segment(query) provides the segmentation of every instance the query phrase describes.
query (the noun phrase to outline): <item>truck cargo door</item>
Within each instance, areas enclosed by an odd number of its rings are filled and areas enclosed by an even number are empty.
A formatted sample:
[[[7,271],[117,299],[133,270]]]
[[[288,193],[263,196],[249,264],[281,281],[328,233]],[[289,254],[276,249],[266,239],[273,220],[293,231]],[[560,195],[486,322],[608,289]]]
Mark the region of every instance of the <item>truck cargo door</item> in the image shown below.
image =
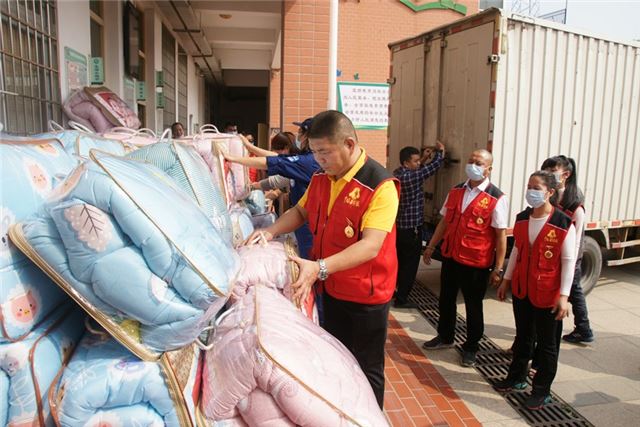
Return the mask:
[[[392,171],[399,166],[399,152],[402,147],[410,145],[420,148],[422,144],[423,91],[424,49],[422,44],[397,51],[393,53],[392,62],[391,78],[393,83],[390,88],[391,106],[389,125],[389,157],[387,163],[388,170]]]
[[[467,179],[464,170],[467,158],[472,150],[478,148],[486,148],[489,137],[491,78],[492,67],[488,60],[492,50],[494,23],[488,23],[483,25],[464,30],[447,36],[442,44],[441,90],[440,97],[440,126],[439,135],[450,154],[451,158],[461,160],[438,174],[437,188],[435,194],[435,208],[440,209],[450,188]]]

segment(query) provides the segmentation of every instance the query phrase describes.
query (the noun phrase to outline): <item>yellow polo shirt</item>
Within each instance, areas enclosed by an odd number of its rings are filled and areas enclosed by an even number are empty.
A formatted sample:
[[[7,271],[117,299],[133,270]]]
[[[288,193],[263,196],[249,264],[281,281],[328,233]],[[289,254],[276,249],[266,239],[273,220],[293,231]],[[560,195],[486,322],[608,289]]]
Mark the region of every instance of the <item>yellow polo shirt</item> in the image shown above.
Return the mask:
[[[390,180],[383,183],[375,192],[363,217],[361,230],[367,228],[376,229],[388,232],[392,230],[395,223],[399,204],[399,198],[394,182]],[[331,183],[331,191],[327,214],[330,214],[336,199],[347,183],[351,181],[357,172],[361,169],[365,162],[366,158],[365,150],[361,149],[361,154],[356,162],[346,174],[341,178],[337,180],[333,177],[329,176]],[[308,188],[297,204],[304,209],[307,200],[308,192]]]

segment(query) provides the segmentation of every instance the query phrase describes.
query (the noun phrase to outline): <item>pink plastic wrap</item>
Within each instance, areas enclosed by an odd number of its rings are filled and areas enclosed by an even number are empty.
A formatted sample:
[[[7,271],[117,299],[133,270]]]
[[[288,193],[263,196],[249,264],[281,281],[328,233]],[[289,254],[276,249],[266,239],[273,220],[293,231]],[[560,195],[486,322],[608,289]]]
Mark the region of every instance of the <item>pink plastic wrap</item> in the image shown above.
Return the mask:
[[[203,374],[203,396],[201,407],[205,416],[212,420],[218,420],[237,409],[248,425],[270,413],[270,419],[278,419],[279,413],[269,400],[261,394],[252,395],[256,389],[269,395],[292,425],[315,427],[366,426],[371,427],[388,426],[387,420],[379,408],[372,390],[354,357],[339,341],[304,316],[276,291],[263,286],[255,286],[219,320],[212,341],[212,349],[207,352]],[[249,405],[254,398],[259,400]]]
[[[297,279],[299,271],[297,264],[289,259],[290,255],[298,255],[291,239],[283,241],[274,241],[239,247],[237,251],[240,257],[241,265],[230,299],[231,302],[236,302],[243,298],[252,286],[262,285],[275,289],[291,301],[293,292],[291,286]],[[318,316],[314,293],[310,293],[299,311],[318,325]]]
[[[227,162],[222,155],[222,151],[227,152],[233,156],[243,157],[248,155],[239,137],[235,135],[229,134],[207,132],[198,134],[191,138],[183,138],[179,141],[185,144],[192,145],[208,165],[215,182],[219,184],[220,188],[223,188],[227,203],[229,206],[236,202],[244,199],[250,193],[250,189],[247,168],[239,164]]]

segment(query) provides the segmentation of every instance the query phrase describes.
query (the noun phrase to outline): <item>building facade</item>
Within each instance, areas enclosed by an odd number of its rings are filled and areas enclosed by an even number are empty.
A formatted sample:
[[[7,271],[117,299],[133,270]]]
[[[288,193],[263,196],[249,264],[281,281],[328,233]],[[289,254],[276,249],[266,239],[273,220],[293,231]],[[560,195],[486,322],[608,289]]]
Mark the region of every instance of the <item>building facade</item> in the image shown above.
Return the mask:
[[[207,122],[220,126],[233,121],[242,129],[257,134],[261,143],[266,144],[270,134],[279,130],[296,130],[292,123],[329,108],[343,109],[348,114],[362,112],[365,123],[358,131],[360,139],[371,156],[382,162],[386,161],[387,132],[384,126],[385,89],[389,75],[389,43],[421,33],[477,11],[478,1],[384,0],[245,0],[146,1],[8,0],[0,3],[2,34],[0,41],[0,119],[6,131],[27,134],[46,130],[49,120],[64,123],[61,105],[73,90],[86,85],[106,86],[117,94],[136,111],[144,126],[160,132],[178,120],[191,132]],[[354,111],[344,104],[347,91],[367,91],[361,103],[355,95]],[[372,126],[366,125],[370,113]]]

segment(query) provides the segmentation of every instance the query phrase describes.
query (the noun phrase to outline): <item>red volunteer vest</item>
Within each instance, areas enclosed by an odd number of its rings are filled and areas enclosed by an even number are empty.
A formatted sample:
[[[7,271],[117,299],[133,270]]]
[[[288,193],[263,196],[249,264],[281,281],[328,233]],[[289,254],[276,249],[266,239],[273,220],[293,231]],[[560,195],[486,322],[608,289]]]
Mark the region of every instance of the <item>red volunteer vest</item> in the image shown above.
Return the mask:
[[[386,181],[393,180],[399,193],[399,182],[378,163],[367,157],[363,166],[345,186],[335,201],[331,213],[327,215],[330,196],[331,182],[327,174],[323,172],[316,173],[311,180],[305,205],[308,215],[309,226],[313,236],[312,259],[326,258],[343,250],[362,238],[361,226],[363,217],[376,190]],[[396,238],[395,223],[392,230],[387,236],[377,256],[372,260],[350,269],[340,272],[332,273],[324,283],[324,289],[328,294],[337,299],[370,305],[387,303],[391,298],[395,288],[398,265],[395,246]]]
[[[495,254],[495,229],[491,226],[492,214],[498,201],[503,194],[497,187],[491,184],[474,199],[463,212],[462,205],[465,192],[464,184],[459,184],[449,192],[447,202],[445,206],[447,210],[445,217],[447,225],[441,249],[444,257],[452,258],[457,262],[464,265],[479,268],[488,268],[493,265]]]
[[[533,208],[528,208],[517,215],[513,233],[514,237],[514,244],[518,251],[517,263],[512,278],[512,292],[514,296],[520,299],[528,297],[533,306],[540,308],[554,307],[560,295],[561,269],[561,254],[563,242],[572,223],[570,218],[559,209],[554,209],[547,222],[534,242],[530,245],[528,232],[529,226],[529,218]]]

